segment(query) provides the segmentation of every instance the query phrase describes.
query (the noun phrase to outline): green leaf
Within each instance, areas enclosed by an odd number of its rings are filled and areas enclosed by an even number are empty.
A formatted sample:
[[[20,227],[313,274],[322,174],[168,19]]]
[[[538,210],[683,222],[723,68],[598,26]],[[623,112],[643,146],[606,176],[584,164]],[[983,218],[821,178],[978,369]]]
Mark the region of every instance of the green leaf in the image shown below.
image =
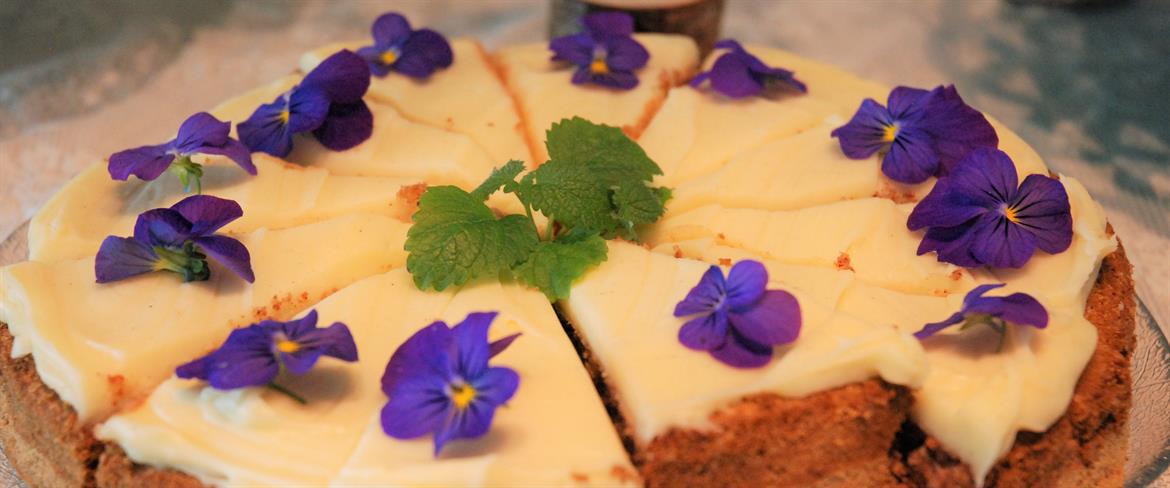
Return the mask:
[[[556,123],[548,132],[547,145],[551,158],[548,162],[526,175],[515,192],[528,205],[567,227],[592,229],[606,236],[619,235],[633,236],[633,226],[654,221],[662,215],[662,190],[647,186],[655,175],[661,174],[661,170],[636,143],[615,127],[594,124],[578,117]]]
[[[433,288],[441,291],[452,285],[461,285],[473,279],[489,276],[497,276],[527,259],[537,245],[538,238],[530,220],[521,215],[510,215],[498,220],[480,197],[453,186],[430,187],[420,198],[419,207],[413,218],[415,223],[408,232],[405,248],[408,253],[407,267],[413,276],[416,286],[421,289]]]
[[[494,169],[489,177],[471,193],[478,198],[485,200],[502,187],[505,192],[511,192],[515,190],[517,184],[516,177],[524,171],[525,167],[523,162],[516,160],[511,160],[502,167]]]
[[[541,290],[552,301],[569,298],[572,283],[589,270],[607,259],[607,244],[598,234],[581,231],[573,231],[553,241],[545,241],[539,243],[527,261],[517,267],[514,272],[518,279]]]

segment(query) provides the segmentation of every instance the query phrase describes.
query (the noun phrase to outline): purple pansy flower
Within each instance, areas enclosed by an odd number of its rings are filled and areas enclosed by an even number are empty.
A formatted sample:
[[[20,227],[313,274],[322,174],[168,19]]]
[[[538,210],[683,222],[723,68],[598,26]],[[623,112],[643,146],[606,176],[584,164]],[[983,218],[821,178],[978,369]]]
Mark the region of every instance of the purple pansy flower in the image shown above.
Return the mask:
[[[909,230],[928,229],[917,251],[920,255],[932,251],[937,252],[938,260],[966,267],[985,266],[1016,268],[1023,266],[1038,248],[1052,254],[1062,252],[1070,246],[1072,238],[1072,220],[1067,192],[1058,180],[1039,174],[1028,175],[1020,186],[1015,166],[1006,154],[996,149],[978,148],[965,157],[948,176],[941,178],[932,190],[911,212],[907,223]]]
[[[350,331],[344,323],[336,322],[326,328],[317,328],[318,315],[314,309],[302,318],[286,322],[267,320],[246,327],[233,330],[221,347],[203,357],[177,367],[175,371],[179,378],[204,380],[215,389],[228,390],[247,387],[268,385],[303,403],[303,399],[273,383],[282,368],[298,376],[308,372],[323,355],[349,362],[358,361],[358,351]]]
[[[182,200],[171,207],[149,210],[138,216],[132,237],[108,236],[101,245],[95,259],[95,275],[98,283],[107,283],[154,271],[169,271],[179,273],[186,282],[207,280],[211,273],[206,260],[211,257],[247,281],[254,282],[249,253],[243,244],[235,239],[214,232],[243,215],[242,209],[236,202],[205,195],[193,195]]]
[[[1016,293],[1001,297],[993,297],[983,296],[989,291],[1005,286],[1004,284],[986,284],[975,287],[965,296],[960,310],[941,322],[927,324],[913,335],[919,339],[924,339],[944,329],[965,322],[964,328],[979,324],[987,324],[1001,334],[1001,341],[1006,330],[1005,323],[1010,322],[1019,325],[1027,325],[1042,329],[1046,327],[1048,322],[1048,314],[1044,307],[1033,297],[1024,293]]]
[[[480,437],[488,432],[497,407],[507,402],[515,393],[519,385],[519,374],[510,368],[488,366],[489,359],[506,349],[519,334],[488,343],[488,330],[498,313],[470,313],[463,321],[451,328],[441,321],[435,322],[417,332],[399,347],[388,361],[382,380],[382,387],[389,400],[381,412],[381,423],[386,434],[397,439],[411,439],[433,433],[434,453],[436,457],[446,443],[455,439]]]
[[[372,27],[373,45],[359,48],[356,53],[368,62],[370,70],[375,76],[384,77],[392,70],[414,78],[425,79],[438,69],[449,67],[453,61],[453,52],[447,40],[439,33],[430,29],[413,30],[405,17],[397,13],[387,13],[377,18]]]
[[[944,175],[971,150],[978,147],[997,148],[998,138],[994,129],[981,113],[965,104],[953,86],[940,86],[930,91],[900,86],[890,92],[887,109],[872,99],[865,99],[849,123],[831,132],[832,137],[837,137],[844,153],[852,159],[864,159],[883,151],[882,171],[893,180],[908,183],[919,183],[932,176]]]
[[[153,180],[169,169],[177,174],[186,189],[190,189],[193,182],[198,190],[202,171],[201,165],[192,162],[190,157],[195,154],[222,155],[228,157],[251,175],[257,174],[257,170],[252,161],[249,149],[242,143],[230,137],[230,123],[220,121],[207,112],[199,112],[187,118],[181,125],[175,138],[164,144],[140,147],[115,153],[108,160],[108,171],[113,179],[124,181],[132,175],[147,181]]]
[[[715,48],[729,50],[716,60],[711,69],[697,75],[691,82],[691,86],[696,88],[709,79],[714,90],[730,98],[743,98],[761,94],[776,88],[798,91],[802,93],[807,92],[807,85],[796,79],[792,71],[776,67],[769,67],[761,60],[748,52],[734,39],[725,39],[715,43]]]
[[[251,150],[263,152],[279,157],[286,157],[293,148],[293,135],[310,131],[322,145],[332,150],[339,151],[354,147],[368,139],[372,133],[373,115],[362,98],[369,87],[370,70],[365,60],[348,50],[342,50],[328,57],[304,77],[300,84],[277,97],[272,103],[262,105],[245,122],[236,126],[241,139]]]
[[[640,83],[634,72],[648,64],[649,52],[632,37],[634,26],[632,15],[620,12],[600,12],[585,16],[582,21],[584,32],[550,40],[549,47],[554,54],[551,61],[563,61],[578,66],[571,79],[574,84],[592,83],[620,89],[632,89]]]
[[[689,349],[707,351],[716,359],[734,367],[749,368],[764,366],[771,360],[774,346],[790,343],[797,339],[801,326],[801,312],[796,298],[784,290],[766,290],[768,278],[767,270],[759,261],[745,260],[734,264],[725,280],[721,267],[711,265],[700,281],[674,309],[675,317],[694,317],[682,326],[678,335],[680,342]]]

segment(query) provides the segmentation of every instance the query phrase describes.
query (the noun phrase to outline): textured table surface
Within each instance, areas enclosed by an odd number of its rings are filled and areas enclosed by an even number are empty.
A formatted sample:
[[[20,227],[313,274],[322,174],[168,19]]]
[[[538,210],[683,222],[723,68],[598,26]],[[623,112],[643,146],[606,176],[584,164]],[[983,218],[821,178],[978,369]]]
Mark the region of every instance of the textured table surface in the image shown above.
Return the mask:
[[[774,45],[841,66],[885,83],[923,86],[954,82],[969,102],[995,116],[1030,141],[1056,171],[1078,177],[1104,206],[1135,264],[1139,293],[1164,331],[1170,322],[1170,96],[1170,0],[1131,0],[1104,7],[1071,10],[1015,5],[999,1],[764,1],[728,0],[723,29],[725,36]],[[200,2],[111,0],[18,2],[0,0],[0,141],[0,238],[13,231],[65,182],[84,167],[122,148],[164,141],[187,115],[291,71],[302,51],[335,40],[366,37],[369,23],[382,11],[402,10],[418,25],[427,25],[452,36],[475,35],[490,47],[545,38],[548,8],[545,1],[517,1],[289,2],[206,0]]]

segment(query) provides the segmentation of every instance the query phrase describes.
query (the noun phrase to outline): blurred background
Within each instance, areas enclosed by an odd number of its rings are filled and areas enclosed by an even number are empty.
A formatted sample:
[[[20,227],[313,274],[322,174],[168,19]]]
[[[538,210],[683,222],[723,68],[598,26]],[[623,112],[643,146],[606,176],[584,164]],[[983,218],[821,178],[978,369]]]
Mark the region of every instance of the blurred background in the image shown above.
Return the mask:
[[[722,35],[781,47],[809,57],[833,63],[882,82],[918,86],[955,83],[969,103],[997,117],[1032,143],[1056,171],[1078,177],[1106,208],[1136,266],[1140,293],[1163,328],[1170,318],[1170,0],[1091,0],[1078,7],[1052,7],[1077,0],[893,1],[867,0],[726,0]],[[12,232],[73,174],[119,149],[164,141],[186,116],[294,69],[300,52],[330,41],[366,37],[371,20],[386,10],[402,11],[417,25],[427,25],[451,36],[476,36],[489,46],[546,39],[551,4],[546,0],[305,1],[159,0],[0,0],[0,238]]]

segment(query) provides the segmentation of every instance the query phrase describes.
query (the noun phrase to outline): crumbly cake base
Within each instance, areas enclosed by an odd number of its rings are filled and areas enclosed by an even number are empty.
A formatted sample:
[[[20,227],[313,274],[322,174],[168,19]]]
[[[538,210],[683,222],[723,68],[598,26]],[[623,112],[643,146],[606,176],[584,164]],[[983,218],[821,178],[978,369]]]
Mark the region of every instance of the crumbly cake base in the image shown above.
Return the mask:
[[[617,406],[617,392],[607,388],[603,373],[586,352],[582,354],[647,486],[899,486],[932,487],[975,486],[968,468],[908,420],[909,392],[874,380],[850,385],[799,399],[786,399],[769,393],[749,396],[711,415],[712,431],[673,429],[643,446],[636,446]],[[1087,305],[1085,317],[1099,329],[1098,346],[1081,377],[1067,413],[1045,433],[1020,433],[1010,453],[992,470],[984,487],[1122,487],[1128,446],[1128,412],[1131,401],[1130,359],[1135,347],[1135,298],[1131,267],[1121,247],[1104,260]],[[143,487],[185,488],[203,485],[194,477],[172,470],[134,464],[118,447],[95,440],[90,426],[80,424],[74,411],[38,378],[32,357],[11,358],[13,339],[4,324],[0,326],[0,439],[9,460],[30,486]]]

